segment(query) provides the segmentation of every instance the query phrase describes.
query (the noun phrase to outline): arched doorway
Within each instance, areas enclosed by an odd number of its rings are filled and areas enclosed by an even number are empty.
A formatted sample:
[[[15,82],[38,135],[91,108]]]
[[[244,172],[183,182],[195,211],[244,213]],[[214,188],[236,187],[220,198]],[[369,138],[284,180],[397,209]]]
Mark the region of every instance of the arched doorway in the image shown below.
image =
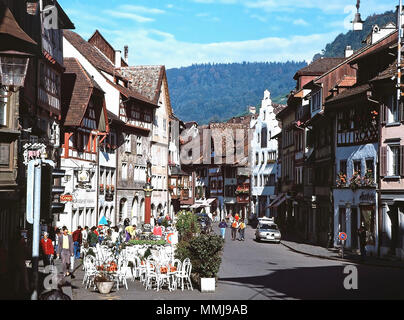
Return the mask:
[[[138,197],[135,197],[132,204],[131,215],[131,219],[133,224],[138,224],[139,218],[139,204]]]
[[[119,223],[124,222],[122,221],[126,218],[127,212],[127,200],[126,198],[122,198],[120,201],[119,208],[119,214],[118,219],[119,217]]]
[[[139,217],[138,219],[139,223],[144,223],[145,219],[144,214],[145,214],[144,199],[141,199],[140,204]]]
[[[163,208],[161,204],[159,204],[157,208],[157,218],[161,216],[162,214],[162,212]]]

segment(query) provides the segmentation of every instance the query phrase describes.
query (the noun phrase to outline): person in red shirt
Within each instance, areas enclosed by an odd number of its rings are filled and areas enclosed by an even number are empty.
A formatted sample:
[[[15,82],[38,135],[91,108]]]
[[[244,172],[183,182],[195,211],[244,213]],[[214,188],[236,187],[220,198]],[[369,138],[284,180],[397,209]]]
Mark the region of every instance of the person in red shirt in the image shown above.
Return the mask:
[[[159,224],[155,226],[153,230],[153,235],[158,236],[160,236],[161,238],[162,234],[162,229],[160,225],[161,224]]]
[[[51,262],[51,257],[53,257],[54,253],[55,253],[53,244],[51,239],[49,238],[48,237],[48,233],[46,232],[44,232],[44,236],[41,240],[41,246],[43,254],[43,258],[44,266],[46,266],[50,264]]]
[[[72,235],[74,247],[74,253],[75,259],[79,259],[81,255],[80,254],[80,249],[82,242],[82,230],[81,226],[78,226],[76,231],[74,231]]]

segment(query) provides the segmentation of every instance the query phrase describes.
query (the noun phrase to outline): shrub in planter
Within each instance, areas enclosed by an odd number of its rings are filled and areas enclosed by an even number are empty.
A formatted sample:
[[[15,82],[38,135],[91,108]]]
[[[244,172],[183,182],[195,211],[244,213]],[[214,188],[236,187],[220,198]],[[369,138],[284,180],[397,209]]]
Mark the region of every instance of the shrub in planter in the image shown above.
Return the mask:
[[[175,258],[181,260],[179,261],[183,261],[185,258],[189,258],[190,256],[190,246],[189,242],[185,241],[181,241],[177,244],[175,252]]]
[[[204,278],[216,278],[219,271],[222,259],[222,256],[221,256],[224,244],[224,240],[220,236],[213,234],[209,234],[205,235],[201,235],[192,239],[189,244],[190,257],[192,264],[193,268],[193,272],[197,275],[199,279]]]
[[[197,220],[197,216],[191,212],[189,211],[182,211],[177,214],[176,229],[178,230],[180,239],[183,240],[187,241],[191,240],[194,234],[198,234],[200,232],[200,228]]]

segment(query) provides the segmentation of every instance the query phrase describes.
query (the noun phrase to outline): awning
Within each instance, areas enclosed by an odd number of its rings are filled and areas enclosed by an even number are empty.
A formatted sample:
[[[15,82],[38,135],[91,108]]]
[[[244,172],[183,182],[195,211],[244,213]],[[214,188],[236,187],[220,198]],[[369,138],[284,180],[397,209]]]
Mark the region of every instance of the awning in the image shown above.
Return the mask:
[[[217,199],[213,198],[209,198],[209,199],[201,201],[199,201],[194,204],[189,208],[194,209],[195,209],[203,207],[208,207]]]
[[[265,208],[276,208],[284,202],[286,201],[286,194],[281,194],[279,195],[278,195],[276,199],[267,207]]]

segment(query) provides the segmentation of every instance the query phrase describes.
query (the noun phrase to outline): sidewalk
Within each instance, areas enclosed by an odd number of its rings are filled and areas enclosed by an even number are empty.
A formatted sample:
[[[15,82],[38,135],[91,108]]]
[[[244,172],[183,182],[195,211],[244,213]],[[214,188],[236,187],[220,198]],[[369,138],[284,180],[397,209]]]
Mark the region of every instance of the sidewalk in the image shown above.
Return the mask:
[[[382,267],[388,267],[395,268],[404,269],[404,261],[399,260],[393,257],[382,257],[368,256],[363,260],[361,260],[361,256],[356,253],[349,251],[344,251],[344,259],[343,259],[339,248],[326,248],[314,245],[303,243],[296,241],[286,240],[282,240],[281,243],[286,247],[295,252],[306,255],[319,258],[347,262],[357,264],[368,265]]]

